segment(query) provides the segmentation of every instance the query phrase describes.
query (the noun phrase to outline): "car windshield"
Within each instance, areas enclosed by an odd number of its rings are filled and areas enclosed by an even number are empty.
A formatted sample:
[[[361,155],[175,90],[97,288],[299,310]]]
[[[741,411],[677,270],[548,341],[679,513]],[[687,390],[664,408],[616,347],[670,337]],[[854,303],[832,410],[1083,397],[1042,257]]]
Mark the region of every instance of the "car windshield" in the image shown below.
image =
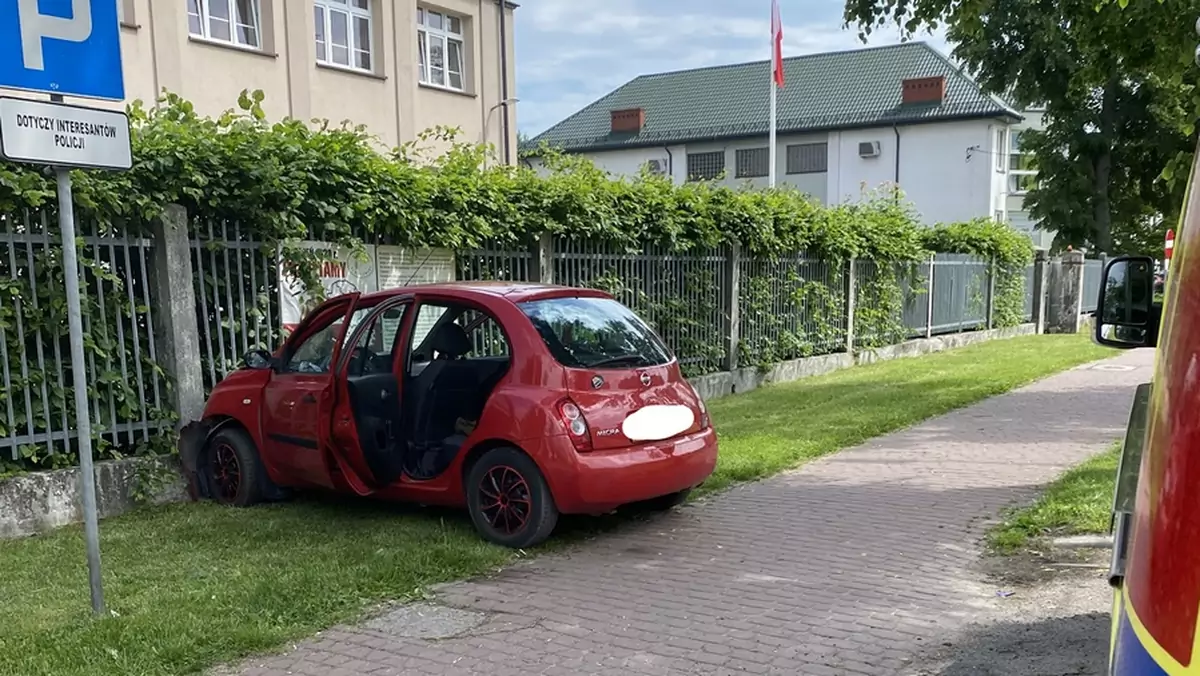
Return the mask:
[[[523,302],[519,306],[532,323],[555,358],[565,366],[573,368],[631,368],[661,365],[672,360],[669,351],[650,328],[628,308],[613,299],[575,297]]]

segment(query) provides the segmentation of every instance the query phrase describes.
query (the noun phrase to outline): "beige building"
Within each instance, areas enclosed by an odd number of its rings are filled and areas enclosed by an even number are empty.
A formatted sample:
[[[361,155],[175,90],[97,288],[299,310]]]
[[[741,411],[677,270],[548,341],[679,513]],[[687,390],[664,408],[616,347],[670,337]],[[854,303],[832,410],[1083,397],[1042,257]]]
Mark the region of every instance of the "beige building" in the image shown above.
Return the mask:
[[[506,129],[510,161],[516,158],[515,83],[512,31],[514,5],[490,0],[241,0],[119,0],[126,98],[153,101],[163,87],[193,102],[201,113],[214,115],[234,106],[242,89],[265,91],[264,108],[270,118],[349,120],[365,125],[389,146],[409,140],[436,124],[462,128],[461,141],[493,143],[502,159]]]

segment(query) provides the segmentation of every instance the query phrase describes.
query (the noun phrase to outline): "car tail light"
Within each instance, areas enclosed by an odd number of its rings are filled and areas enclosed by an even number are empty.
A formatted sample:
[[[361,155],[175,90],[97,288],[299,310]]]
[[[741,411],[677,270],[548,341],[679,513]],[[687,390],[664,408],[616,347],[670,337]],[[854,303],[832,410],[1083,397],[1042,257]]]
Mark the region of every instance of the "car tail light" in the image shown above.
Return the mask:
[[[559,403],[558,408],[561,419],[577,452],[592,451],[592,443],[589,428],[581,410],[571,399],[565,399]]]

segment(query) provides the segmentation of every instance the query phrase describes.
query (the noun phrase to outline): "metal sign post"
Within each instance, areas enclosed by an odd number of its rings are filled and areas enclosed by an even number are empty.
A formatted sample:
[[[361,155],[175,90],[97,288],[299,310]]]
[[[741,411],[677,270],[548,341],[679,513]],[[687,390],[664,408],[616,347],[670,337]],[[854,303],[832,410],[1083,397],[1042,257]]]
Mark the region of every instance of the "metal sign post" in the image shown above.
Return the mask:
[[[82,484],[85,538],[92,609],[97,614],[102,614],[105,608],[102,585],[97,506],[96,502],[87,383],[83,345],[82,319],[71,179],[68,168],[55,167],[56,172],[65,285],[67,300],[68,323],[78,449]]]
[[[124,113],[65,105],[63,95],[115,100],[124,100],[117,0],[59,0],[50,3],[33,0],[0,0],[0,87],[51,94],[51,103],[15,98],[0,98],[0,156],[7,160],[53,166],[56,173],[77,437],[80,464],[86,547],[92,610],[98,615],[105,612],[102,579],[86,365],[83,340],[80,284],[70,167],[129,169],[132,164],[129,123]]]

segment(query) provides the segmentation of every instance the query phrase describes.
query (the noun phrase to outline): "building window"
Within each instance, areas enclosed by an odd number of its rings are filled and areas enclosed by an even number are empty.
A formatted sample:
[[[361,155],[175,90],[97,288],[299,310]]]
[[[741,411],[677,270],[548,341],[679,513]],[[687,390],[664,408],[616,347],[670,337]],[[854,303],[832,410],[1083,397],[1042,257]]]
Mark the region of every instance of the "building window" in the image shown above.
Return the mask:
[[[996,130],[994,150],[995,164],[996,171],[1002,173],[1006,171],[1008,159],[1007,158],[1008,153],[1007,130],[1002,128]]]
[[[136,27],[135,16],[135,9],[133,0],[121,0],[118,4],[118,15],[119,23],[123,26],[132,27]]]
[[[194,36],[246,47],[262,48],[260,1],[256,0],[187,0],[189,33]]]
[[[1008,179],[1008,193],[1014,195],[1023,195],[1036,187],[1038,174],[1034,154],[1021,148],[1021,132],[1010,134],[1010,145],[1006,156],[1006,160],[1009,172]]]
[[[828,171],[828,151],[827,142],[790,145],[786,146],[786,174],[822,173]]]
[[[464,62],[463,20],[458,17],[418,7],[418,29],[419,79],[422,83],[445,87],[460,91],[464,91]]]
[[[687,155],[687,163],[688,181],[694,181],[712,180],[719,177],[725,170],[725,151],[714,151],[713,152],[691,153]]]
[[[764,148],[741,149],[737,150],[735,156],[735,172],[736,178],[768,177],[769,171],[770,156],[769,148]]]
[[[373,68],[372,51],[373,33],[370,0],[314,0],[314,16],[316,55],[319,63],[350,67],[370,72]]]

